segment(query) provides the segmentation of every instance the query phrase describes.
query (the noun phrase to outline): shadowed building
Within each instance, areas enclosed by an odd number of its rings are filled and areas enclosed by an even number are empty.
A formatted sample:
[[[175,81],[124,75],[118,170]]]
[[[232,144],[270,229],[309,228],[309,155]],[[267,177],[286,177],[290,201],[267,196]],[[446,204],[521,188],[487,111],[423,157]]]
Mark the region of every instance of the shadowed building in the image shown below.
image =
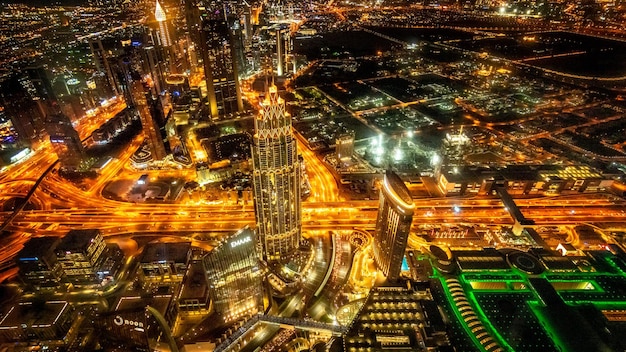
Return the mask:
[[[400,272],[403,259],[412,222],[413,213],[415,207],[407,187],[398,175],[391,171],[386,171],[381,189],[378,215],[376,225],[374,245],[374,258],[379,268],[390,281],[398,279]]]
[[[148,98],[149,95],[151,98],[151,93],[147,92],[143,82],[141,81],[134,81],[132,85],[133,95],[135,102],[135,106],[140,117],[145,138],[148,143],[150,149],[152,160],[156,161],[161,160],[166,157],[166,152],[165,147],[158,122],[154,113],[154,109],[150,109]]]
[[[263,249],[263,258],[269,261],[278,260],[294,253],[299,248],[301,233],[301,211],[300,162],[297,155],[296,141],[293,135],[291,116],[285,112],[285,101],[279,97],[276,86],[272,85],[269,90],[263,103],[261,112],[255,120],[255,133],[253,139],[252,155],[253,163],[253,186],[256,222],[257,226],[256,230]]]

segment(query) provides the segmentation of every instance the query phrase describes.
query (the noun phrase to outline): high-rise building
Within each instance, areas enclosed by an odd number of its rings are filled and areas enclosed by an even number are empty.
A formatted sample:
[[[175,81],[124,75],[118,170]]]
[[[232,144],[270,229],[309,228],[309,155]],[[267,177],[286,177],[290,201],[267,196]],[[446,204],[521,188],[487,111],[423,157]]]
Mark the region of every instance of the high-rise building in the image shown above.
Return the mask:
[[[72,230],[64,237],[56,248],[56,255],[65,276],[68,281],[75,286],[85,288],[98,286],[102,280],[97,273],[102,260],[102,255],[106,248],[106,244],[99,230],[95,229],[88,230]]]
[[[145,46],[142,51],[142,55],[143,69],[144,73],[149,74],[154,84],[154,87],[157,93],[164,91],[166,86],[165,77],[165,73],[159,58],[159,54],[155,46]]]
[[[276,85],[271,85],[262,104],[262,109],[255,119],[255,133],[253,139],[252,153],[253,165],[253,186],[257,231],[263,251],[263,257],[267,260],[278,260],[294,253],[299,246],[301,235],[301,199],[300,176],[300,163],[297,153],[296,141],[293,135],[291,117],[285,110],[285,101],[279,97]]]
[[[415,205],[406,186],[400,177],[392,171],[387,171],[384,176],[383,184],[380,193],[379,209],[376,224],[373,250],[374,254],[374,258],[379,268],[390,282],[396,280],[399,276],[402,263],[412,222]]]
[[[228,323],[257,313],[263,309],[262,300],[263,292],[262,277],[254,232],[247,227],[240,230],[228,238],[215,248],[203,258],[203,262],[215,311],[220,315],[224,322]]]
[[[166,14],[164,10],[158,0],[157,0],[155,10],[155,18],[158,23],[159,29],[159,36],[158,34],[159,41],[159,45],[164,47],[168,47],[172,45],[172,42],[168,26]]]
[[[36,290],[55,289],[61,285],[62,273],[62,269],[55,253],[56,248],[60,241],[59,237],[36,237],[30,239],[16,257],[17,265],[19,269],[19,274],[23,281]]]
[[[243,105],[239,83],[239,70],[234,51],[233,37],[225,18],[217,10],[217,13],[213,13],[202,22],[201,46],[211,117],[216,118],[221,115],[237,112],[243,110]]]
[[[119,93],[113,74],[113,72],[109,64],[108,57],[106,52],[100,39],[94,39],[89,41],[89,44],[96,68],[103,76],[106,85],[103,90],[113,95],[117,95]]]
[[[276,72],[278,76],[283,76],[288,72],[287,63],[288,58],[292,47],[291,41],[290,32],[289,28],[284,26],[280,26],[275,30],[276,42]]]
[[[5,140],[4,143],[16,143],[26,145],[35,145],[43,140],[45,133],[44,116],[40,107],[30,94],[27,88],[31,82],[25,77],[20,77],[17,75],[13,75],[0,83],[0,104],[4,109],[5,118],[11,121],[7,123],[7,127],[14,129],[15,134],[13,138],[17,137],[17,141]]]
[[[139,113],[145,138],[149,146],[152,160],[162,160],[166,155],[165,147],[158,123],[155,119],[150,108],[147,95],[152,95],[148,92],[146,92],[143,81],[137,80],[132,83],[133,97],[135,103],[135,107]]]
[[[50,137],[50,141],[56,154],[62,166],[68,169],[76,169],[80,167],[81,162],[85,160],[86,154],[79,135],[77,131],[75,130],[69,117],[61,112],[54,113],[56,114],[49,115],[46,124],[46,129]]]

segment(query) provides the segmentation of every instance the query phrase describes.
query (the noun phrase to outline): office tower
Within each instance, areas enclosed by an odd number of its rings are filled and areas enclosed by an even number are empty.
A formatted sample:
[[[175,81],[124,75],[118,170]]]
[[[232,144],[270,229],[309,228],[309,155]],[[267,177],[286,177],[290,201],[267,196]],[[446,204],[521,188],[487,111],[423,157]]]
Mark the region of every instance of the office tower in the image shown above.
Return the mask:
[[[37,237],[29,239],[16,257],[20,278],[31,287],[36,290],[56,289],[61,285],[62,269],[60,264],[57,259],[55,252],[57,246],[60,242],[59,237]]]
[[[98,274],[98,270],[103,258],[102,255],[106,247],[103,237],[99,230],[94,229],[88,230],[71,230],[67,234],[61,241],[56,248],[56,256],[62,268],[64,274],[67,280],[76,287],[88,288],[98,286],[102,280]]]
[[[153,86],[157,94],[161,93],[162,91],[166,89],[165,74],[160,61],[158,52],[156,46],[145,46],[142,51],[143,72],[150,75],[150,79],[151,78],[154,85]]]
[[[152,97],[149,91],[148,92],[142,81],[137,80],[132,83],[133,97],[137,111],[140,117],[145,138],[149,146],[153,162],[154,161],[162,160],[166,156],[166,152],[159,126],[152,113],[149,104],[148,98],[149,96],[152,104]]]
[[[6,117],[10,119],[20,143],[34,145],[42,141],[45,135],[44,116],[39,106],[26,89],[29,85],[30,81],[25,77],[21,77],[13,75],[0,83],[0,104],[5,110]]]
[[[291,41],[289,29],[288,27],[280,27],[275,31],[276,39],[276,58],[277,76],[283,76],[288,70],[287,65],[287,61],[289,54],[291,50]]]
[[[355,137],[353,133],[339,136],[336,140],[335,148],[337,161],[346,160],[351,160],[354,150],[354,139]]]
[[[50,137],[50,141],[62,167],[73,170],[78,169],[82,161],[85,160],[86,155],[78,132],[75,130],[69,117],[61,112],[57,112],[48,116],[46,123],[46,129]]]
[[[259,264],[259,260],[254,232],[250,228],[245,227],[234,234],[221,243],[203,258],[203,262],[211,297],[215,310],[226,323],[252,315],[263,310],[262,299],[263,294],[262,275]]]
[[[107,54],[100,39],[93,39],[89,41],[89,45],[94,61],[96,68],[103,76],[105,84],[104,90],[107,95],[118,95],[119,93],[117,85],[116,86],[115,81],[111,67],[110,67]]]
[[[216,11],[202,22],[201,46],[211,117],[216,118],[219,116],[243,110],[243,104],[239,84],[239,70],[234,52],[233,37],[226,21],[220,11]]]
[[[391,171],[386,171],[381,189],[380,196],[379,209],[376,224],[374,243],[374,258],[379,268],[387,278],[388,280],[393,281],[399,277],[401,267],[412,222],[413,213],[415,207],[407,187],[398,175]]]
[[[297,155],[296,142],[292,132],[292,125],[291,116],[285,112],[285,101],[279,97],[276,85],[271,85],[268,90],[259,115],[255,119],[255,133],[253,139],[252,153],[253,159],[253,186],[257,231],[262,248],[264,259],[271,261],[281,259],[295,252],[299,246],[301,234],[301,215],[300,162]]]
[[[164,47],[168,47],[172,45],[171,37],[169,31],[166,14],[164,10],[160,4],[158,0],[156,2],[155,14],[155,18],[158,23],[159,30],[159,34],[158,36],[159,42],[158,44]]]
[[[447,133],[442,145],[442,164],[445,166],[460,166],[464,164],[464,157],[472,147],[470,138],[463,133],[463,128],[461,127],[457,134],[453,134]]]

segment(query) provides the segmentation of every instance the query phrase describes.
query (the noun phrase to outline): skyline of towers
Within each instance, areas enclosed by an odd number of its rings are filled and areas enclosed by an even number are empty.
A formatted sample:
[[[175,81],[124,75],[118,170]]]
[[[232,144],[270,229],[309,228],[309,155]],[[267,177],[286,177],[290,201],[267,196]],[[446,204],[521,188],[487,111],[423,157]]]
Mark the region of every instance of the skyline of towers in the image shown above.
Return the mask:
[[[257,234],[263,251],[263,259],[270,261],[282,259],[294,253],[299,247],[301,236],[301,203],[300,162],[298,158],[296,141],[293,135],[291,117],[285,110],[285,102],[278,94],[277,87],[272,84],[268,89],[261,110],[255,119],[255,130],[252,149],[253,173],[253,188]]]
[[[398,279],[403,259],[412,222],[415,205],[406,186],[400,177],[392,171],[389,170],[384,173],[383,185],[380,191],[380,198],[373,245],[374,258],[377,265],[390,282]]]
[[[215,310],[222,318],[225,323],[230,322],[262,311],[263,305],[262,301],[263,295],[263,275],[260,265],[256,244],[255,234],[249,227],[245,227],[229,237],[210,252],[202,259],[206,274],[211,299]]]

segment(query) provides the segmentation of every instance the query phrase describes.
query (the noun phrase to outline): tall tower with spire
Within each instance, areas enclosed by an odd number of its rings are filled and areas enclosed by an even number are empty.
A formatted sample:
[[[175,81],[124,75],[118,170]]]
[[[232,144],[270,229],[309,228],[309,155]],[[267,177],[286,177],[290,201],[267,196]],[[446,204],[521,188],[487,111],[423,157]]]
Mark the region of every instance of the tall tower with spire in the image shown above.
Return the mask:
[[[298,158],[295,139],[293,135],[291,117],[285,110],[285,101],[279,97],[276,86],[272,84],[269,88],[259,114],[255,120],[255,133],[253,139],[252,153],[253,159],[253,186],[256,222],[258,238],[261,244],[264,259],[270,261],[285,259],[296,251],[299,247],[301,235],[300,163]]]
[[[166,14],[164,10],[158,0],[156,0],[155,18],[158,23],[159,29],[159,33],[160,45],[164,47],[171,47],[172,43],[167,22]]]

